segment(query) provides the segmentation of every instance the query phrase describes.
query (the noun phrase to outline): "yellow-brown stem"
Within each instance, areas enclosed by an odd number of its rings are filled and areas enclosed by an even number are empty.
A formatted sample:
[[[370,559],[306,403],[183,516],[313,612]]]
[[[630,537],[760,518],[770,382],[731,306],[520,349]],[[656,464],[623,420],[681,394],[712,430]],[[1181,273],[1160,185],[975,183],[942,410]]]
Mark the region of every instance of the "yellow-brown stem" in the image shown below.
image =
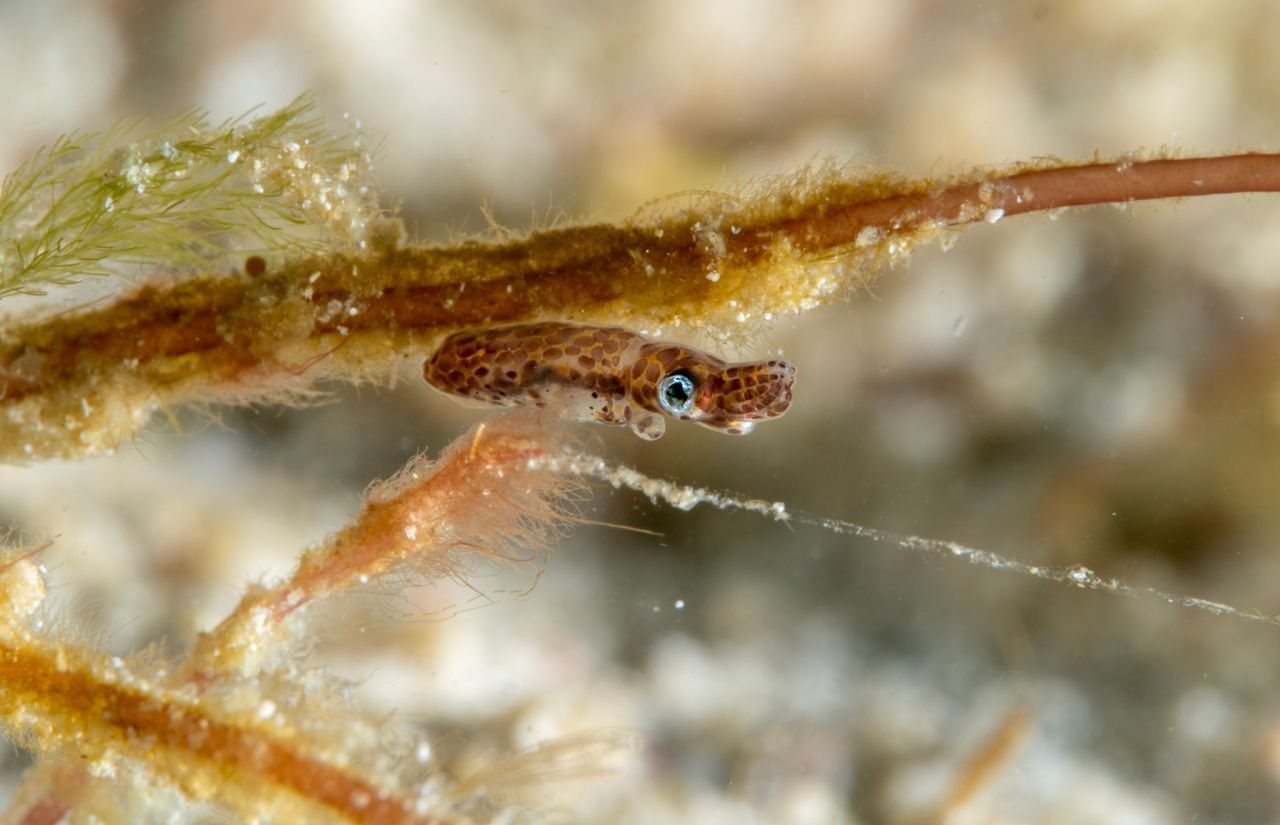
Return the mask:
[[[276,811],[299,810],[298,805],[318,804],[357,822],[444,825],[445,820],[416,813],[411,802],[347,770],[308,755],[307,748],[242,723],[228,721],[197,702],[181,700],[164,690],[107,676],[110,671],[88,665],[64,648],[50,648],[9,639],[0,642],[0,713],[10,731],[39,752],[74,756],[105,763],[125,754],[158,777],[175,783],[194,799],[215,797],[221,803],[240,801],[251,808],[272,801]],[[297,800],[291,806],[269,792],[272,787],[291,794]]]
[[[1008,170],[981,170],[946,181],[828,174],[782,182],[753,198],[658,218],[553,229],[504,243],[469,241],[447,247],[385,247],[367,258],[335,255],[282,262],[261,277],[208,275],[165,286],[154,284],[100,308],[57,316],[0,331],[0,460],[91,454],[112,449],[143,425],[154,408],[194,401],[243,402],[306,386],[319,377],[355,378],[384,372],[393,357],[422,353],[443,335],[461,328],[549,318],[650,327],[682,323],[725,334],[764,315],[803,311],[832,299],[902,256],[913,244],[982,218],[1089,204],[1231,192],[1280,190],[1280,155],[1251,154],[1224,157],[1079,164],[1045,161]]]

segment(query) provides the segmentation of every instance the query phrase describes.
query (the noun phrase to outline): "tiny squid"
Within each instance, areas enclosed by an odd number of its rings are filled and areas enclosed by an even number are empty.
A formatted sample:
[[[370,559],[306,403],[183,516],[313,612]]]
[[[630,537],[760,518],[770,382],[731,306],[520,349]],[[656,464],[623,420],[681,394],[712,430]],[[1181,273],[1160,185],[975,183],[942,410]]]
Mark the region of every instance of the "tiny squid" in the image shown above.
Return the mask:
[[[567,419],[628,426],[643,439],[657,439],[665,432],[665,416],[691,421],[734,436],[749,433],[756,422],[780,416],[790,407],[795,370],[788,362],[777,360],[733,364],[683,345],[652,341],[628,329],[561,322],[545,322],[459,332],[447,338],[424,366],[424,379],[436,389],[454,396],[500,406],[532,405],[557,411]]]

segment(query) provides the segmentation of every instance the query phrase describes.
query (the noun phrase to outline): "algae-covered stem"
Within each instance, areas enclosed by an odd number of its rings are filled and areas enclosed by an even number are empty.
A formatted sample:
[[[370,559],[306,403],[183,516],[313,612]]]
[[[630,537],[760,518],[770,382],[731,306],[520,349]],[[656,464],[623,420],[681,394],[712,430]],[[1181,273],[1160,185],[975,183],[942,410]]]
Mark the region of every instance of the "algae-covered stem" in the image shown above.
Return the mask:
[[[318,377],[353,379],[385,373],[391,358],[425,354],[445,335],[463,328],[555,319],[647,329],[691,325],[725,339],[739,339],[773,317],[807,310],[833,300],[901,258],[914,245],[974,221],[1071,206],[1212,194],[1280,190],[1280,154],[1244,154],[1211,158],[1167,158],[1074,164],[1048,159],[1008,169],[980,170],[943,180],[913,179],[887,174],[809,173],[776,182],[753,196],[612,224],[568,226],[500,242],[468,241],[446,246],[405,246],[373,236],[369,255],[333,254],[276,261],[230,278],[225,273],[148,286],[105,305],[0,329],[0,461],[107,453],[138,431],[156,409],[196,401],[252,403],[304,388]]]

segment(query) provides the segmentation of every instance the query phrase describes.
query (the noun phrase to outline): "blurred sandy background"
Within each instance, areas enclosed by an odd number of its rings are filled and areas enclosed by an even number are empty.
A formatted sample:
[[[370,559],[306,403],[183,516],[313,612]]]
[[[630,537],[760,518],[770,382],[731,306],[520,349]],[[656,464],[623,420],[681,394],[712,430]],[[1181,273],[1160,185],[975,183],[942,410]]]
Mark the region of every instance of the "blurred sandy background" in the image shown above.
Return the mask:
[[[613,778],[541,786],[539,799],[556,817],[598,823],[1257,822],[1280,820],[1280,628],[1052,585],[736,514],[664,511],[627,495],[598,493],[590,516],[662,532],[662,538],[591,527],[564,543],[527,597],[487,581],[494,603],[443,620],[366,622],[389,605],[354,605],[319,646],[320,659],[354,680],[369,709],[437,742],[444,761],[607,727],[640,738]],[[482,207],[514,229],[569,217],[622,218],[649,198],[688,188],[734,186],[830,156],[922,175],[1046,154],[1079,157],[1161,145],[1208,152],[1274,147],[1280,121],[1280,5],[1160,0],[1001,2],[698,0],[639,2],[0,2],[0,168],[11,168],[62,132],[201,105],[219,119],[311,89],[326,116],[357,118],[381,140],[378,177],[417,239],[443,240],[486,228]],[[1280,197],[1257,196],[1014,219],[970,230],[952,251],[929,250],[847,303],[785,323],[760,344],[799,364],[798,403],[788,416],[739,441],[681,426],[651,445],[620,432],[586,431],[599,452],[657,475],[787,502],[791,509],[972,544],[1034,562],[1085,565],[1128,581],[1280,614],[1280,333],[1275,331],[1280,277]],[[158,423],[131,450],[94,462],[0,469],[0,515],[30,536],[58,535],[47,560],[66,611],[122,652],[159,640],[175,653],[227,611],[246,581],[285,572],[298,551],[348,519],[368,481],[391,473],[418,449],[438,449],[478,417],[411,381],[390,390],[339,390],[328,406],[183,417],[184,434]],[[406,594],[405,611],[476,607],[466,592],[445,588]],[[0,750],[11,783],[24,757]]]

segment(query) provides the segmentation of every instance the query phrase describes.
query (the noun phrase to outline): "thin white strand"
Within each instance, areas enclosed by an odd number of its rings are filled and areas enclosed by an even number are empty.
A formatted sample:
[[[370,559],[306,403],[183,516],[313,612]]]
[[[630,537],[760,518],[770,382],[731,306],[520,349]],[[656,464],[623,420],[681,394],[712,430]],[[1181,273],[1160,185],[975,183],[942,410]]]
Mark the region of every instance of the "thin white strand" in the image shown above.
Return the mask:
[[[906,550],[961,560],[972,565],[1018,573],[1083,589],[1100,590],[1130,597],[1150,599],[1214,614],[1280,626],[1280,616],[1264,613],[1256,609],[1241,609],[1227,604],[1146,587],[1132,586],[1118,579],[1102,577],[1086,566],[1046,566],[1029,564],[997,553],[949,541],[896,533],[837,519],[820,518],[789,512],[785,503],[746,498],[646,476],[631,468],[611,464],[599,457],[573,451],[559,456],[544,456],[530,460],[531,465],[552,471],[601,480],[616,489],[626,488],[641,493],[655,503],[663,503],[686,512],[701,503],[722,510],[744,510],[779,522],[817,527],[837,534],[857,536]]]

